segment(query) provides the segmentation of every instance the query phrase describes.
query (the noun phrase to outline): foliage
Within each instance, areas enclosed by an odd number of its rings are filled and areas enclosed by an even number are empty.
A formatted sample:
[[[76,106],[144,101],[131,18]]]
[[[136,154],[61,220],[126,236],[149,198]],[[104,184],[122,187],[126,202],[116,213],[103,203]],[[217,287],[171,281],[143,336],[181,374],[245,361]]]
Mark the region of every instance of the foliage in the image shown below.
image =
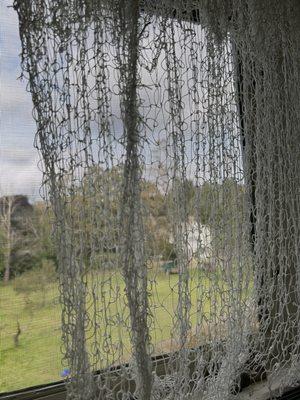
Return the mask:
[[[177,197],[182,196],[180,206],[184,205],[187,218],[198,221],[203,225],[208,226],[212,234],[213,245],[215,249],[222,250],[226,241],[232,240],[232,249],[236,244],[234,239],[241,223],[244,195],[244,186],[230,179],[225,180],[221,183],[211,183],[207,182],[200,186],[196,186],[191,179],[181,182],[176,179],[167,193],[163,193],[154,182],[143,179],[141,183],[141,200],[144,218],[144,233],[146,237],[147,251],[149,255],[155,259],[167,260],[176,258],[172,237],[172,217]],[[113,269],[116,264],[117,247],[112,245],[118,242],[119,228],[119,212],[123,187],[123,174],[122,165],[105,171],[99,167],[94,167],[90,169],[83,179],[81,185],[69,191],[71,200],[65,212],[73,212],[73,227],[74,238],[80,239],[84,246],[84,258],[88,268],[97,268],[103,266]],[[17,218],[13,219],[12,224],[18,239],[14,243],[10,254],[11,276],[15,277],[29,270],[41,270],[43,264],[49,260],[56,266],[56,249],[52,227],[54,216],[52,210],[41,201],[33,204],[25,210],[19,209]],[[5,233],[0,227],[0,276],[3,276],[5,249]],[[199,214],[194,215],[197,209]]]
[[[46,288],[49,283],[54,283],[57,279],[57,277],[54,264],[51,260],[43,259],[41,267],[28,271],[20,276],[13,280],[13,287],[16,293],[19,294],[30,293],[38,291],[42,291]]]
[[[7,233],[2,225],[0,231],[0,276],[3,276],[4,270],[4,256],[9,257],[8,261],[10,265],[10,278],[16,277],[29,270],[40,268],[45,260],[50,259],[56,262],[55,248],[51,232],[51,211],[47,208],[43,202],[36,202],[33,206],[29,204],[26,196],[16,196],[17,199],[22,198],[23,202],[14,207],[14,212],[10,215],[11,222],[11,231],[10,235],[13,239],[10,244],[10,255],[5,254],[5,250],[7,246]]]
[[[5,236],[3,231],[0,226],[0,281],[3,277],[3,276],[5,265],[5,260],[4,262],[5,254]]]
[[[55,245],[52,232],[52,228],[54,216],[52,210],[43,202],[38,202],[34,204],[34,212],[31,225],[31,229],[34,236],[34,244],[36,252],[41,260],[46,259],[52,260],[55,265],[56,263],[56,256]]]
[[[163,240],[159,242],[158,252],[162,257],[163,260],[175,260],[177,257],[174,244],[167,240],[163,241]]]

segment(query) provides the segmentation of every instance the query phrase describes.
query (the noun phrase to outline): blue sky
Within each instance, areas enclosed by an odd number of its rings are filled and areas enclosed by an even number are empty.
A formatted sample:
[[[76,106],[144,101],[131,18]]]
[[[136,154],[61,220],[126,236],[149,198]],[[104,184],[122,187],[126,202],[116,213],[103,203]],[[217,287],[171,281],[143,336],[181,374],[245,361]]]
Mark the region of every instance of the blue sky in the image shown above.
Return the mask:
[[[0,3],[0,195],[7,194],[25,194],[29,196],[32,201],[39,197],[39,192],[41,181],[41,174],[37,166],[39,158],[36,150],[33,145],[35,130],[35,124],[31,114],[32,110],[32,106],[30,94],[26,92],[26,81],[21,82],[18,78],[21,73],[19,53],[20,55],[20,42],[18,30],[18,21],[16,12],[11,7],[13,0],[1,0]]]

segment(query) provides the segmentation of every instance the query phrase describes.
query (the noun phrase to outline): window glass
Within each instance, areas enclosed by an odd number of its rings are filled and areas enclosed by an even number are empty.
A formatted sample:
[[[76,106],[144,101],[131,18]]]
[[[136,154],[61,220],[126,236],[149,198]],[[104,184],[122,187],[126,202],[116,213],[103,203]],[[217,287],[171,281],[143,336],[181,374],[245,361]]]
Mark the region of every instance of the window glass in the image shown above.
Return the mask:
[[[33,147],[35,128],[35,124],[32,117],[32,104],[30,94],[26,92],[26,81],[17,78],[21,75],[19,52],[20,54],[20,44],[17,15],[12,6],[12,0],[2,0],[0,4],[0,72],[1,85],[0,96],[0,204],[1,216],[0,233],[1,237],[0,250],[0,392],[11,391],[60,379],[61,366],[60,357],[60,314],[57,298],[58,294],[55,267],[55,263],[50,236],[51,226],[45,206],[40,197],[41,173],[38,166],[38,151]]]

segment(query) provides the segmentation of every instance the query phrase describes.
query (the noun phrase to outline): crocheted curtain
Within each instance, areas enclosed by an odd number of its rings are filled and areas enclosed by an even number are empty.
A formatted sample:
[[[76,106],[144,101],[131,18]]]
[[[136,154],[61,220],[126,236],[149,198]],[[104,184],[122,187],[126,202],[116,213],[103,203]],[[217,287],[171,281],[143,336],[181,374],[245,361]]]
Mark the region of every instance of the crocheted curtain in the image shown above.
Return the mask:
[[[55,216],[55,235],[59,265],[60,299],[62,310],[62,345],[63,363],[70,371],[67,387],[68,399],[230,399],[238,392],[242,373],[254,377],[264,372],[272,389],[273,382],[282,387],[296,382],[299,365],[300,161],[300,92],[299,81],[300,5],[297,0],[160,0],[14,0],[19,17],[23,74],[27,78],[37,127],[36,144],[41,156],[44,198],[51,203]]]

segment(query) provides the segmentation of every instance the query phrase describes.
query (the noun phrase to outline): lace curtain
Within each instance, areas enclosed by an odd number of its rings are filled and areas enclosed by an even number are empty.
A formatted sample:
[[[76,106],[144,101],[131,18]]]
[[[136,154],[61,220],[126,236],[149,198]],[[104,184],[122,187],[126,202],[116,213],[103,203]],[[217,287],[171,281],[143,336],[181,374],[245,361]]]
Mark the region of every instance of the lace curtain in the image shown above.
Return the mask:
[[[259,368],[267,374],[270,384],[281,379],[281,386],[295,383],[299,367],[299,345],[300,173],[300,101],[299,74],[300,4],[295,0],[144,1],[134,0],[14,0],[19,17],[23,74],[28,80],[37,126],[36,145],[41,153],[45,198],[51,202],[55,215],[55,234],[59,257],[60,299],[62,306],[62,348],[65,364],[70,370],[67,387],[69,399],[231,399],[238,390],[242,372],[254,377]],[[175,274],[170,277],[166,294],[160,295],[162,253],[157,247],[173,246]],[[159,367],[155,356],[167,351],[168,355]]]

